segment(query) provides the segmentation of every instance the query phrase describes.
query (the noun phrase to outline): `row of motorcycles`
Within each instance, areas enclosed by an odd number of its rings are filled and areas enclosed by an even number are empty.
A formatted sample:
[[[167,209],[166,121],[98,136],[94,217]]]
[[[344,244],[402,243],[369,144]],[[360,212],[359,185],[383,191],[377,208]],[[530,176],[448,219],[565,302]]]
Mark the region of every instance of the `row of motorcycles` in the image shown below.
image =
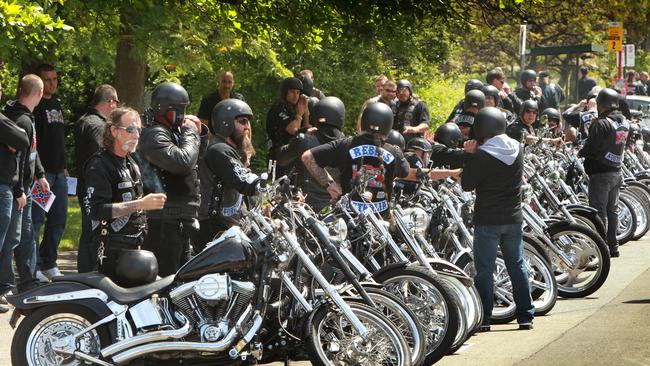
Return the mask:
[[[232,227],[206,246],[174,275],[132,288],[122,288],[98,273],[57,277],[52,283],[8,298],[15,307],[10,322],[14,328],[23,315],[13,338],[11,353],[13,365],[147,365],[152,364],[225,365],[308,360],[317,365],[429,365],[458,350],[483,322],[482,303],[473,284],[473,193],[463,192],[458,182],[421,180],[414,191],[396,193],[389,221],[371,210],[359,211],[346,193],[324,213],[317,213],[297,198],[286,177],[267,184],[254,206],[247,211],[241,226]],[[586,297],[599,289],[607,279],[611,262],[605,239],[605,226],[594,209],[587,205],[588,179],[574,145],[556,147],[540,143],[526,148],[523,198],[524,256],[537,316],[551,312],[559,295],[566,298]],[[623,171],[625,183],[620,192],[618,237],[620,244],[643,237],[650,227],[650,157],[639,129],[630,133]],[[507,270],[499,254],[494,275],[495,305],[491,323],[506,323],[515,319],[515,306]],[[358,175],[355,194],[365,198],[363,177]]]

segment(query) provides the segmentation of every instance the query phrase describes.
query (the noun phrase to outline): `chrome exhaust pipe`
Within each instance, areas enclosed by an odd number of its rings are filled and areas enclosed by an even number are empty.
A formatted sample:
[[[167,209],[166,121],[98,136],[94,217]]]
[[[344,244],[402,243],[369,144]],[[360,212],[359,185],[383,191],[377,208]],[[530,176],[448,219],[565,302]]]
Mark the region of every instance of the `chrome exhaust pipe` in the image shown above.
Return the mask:
[[[185,321],[185,322],[181,328],[171,330],[155,331],[132,337],[106,347],[101,350],[101,355],[105,358],[132,347],[138,346],[142,344],[162,341],[172,339],[178,339],[187,335],[191,332],[192,328],[190,321],[185,318],[182,314],[178,313],[176,315]]]
[[[225,350],[233,344],[239,335],[241,327],[252,311],[252,305],[249,306],[228,333],[221,341],[208,343],[196,342],[188,342],[170,341],[151,343],[132,348],[122,352],[112,357],[115,364],[123,364],[137,358],[142,357],[148,354],[160,352],[186,351],[193,352],[220,352]],[[258,331],[262,323],[262,317],[258,312],[254,317],[253,325],[248,333]]]

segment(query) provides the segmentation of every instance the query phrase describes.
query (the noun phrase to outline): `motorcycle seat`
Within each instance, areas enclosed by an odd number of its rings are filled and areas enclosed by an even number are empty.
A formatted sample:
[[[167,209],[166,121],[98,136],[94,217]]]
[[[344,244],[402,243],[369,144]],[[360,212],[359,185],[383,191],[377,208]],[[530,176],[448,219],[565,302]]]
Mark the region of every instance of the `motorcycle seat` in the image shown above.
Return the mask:
[[[107,294],[108,298],[120,304],[130,304],[142,300],[167,287],[173,282],[175,275],[171,275],[144,285],[128,288],[122,287],[116,284],[109,278],[105,275],[97,272],[86,273],[60,276],[52,278],[52,282],[77,282],[102,291]]]

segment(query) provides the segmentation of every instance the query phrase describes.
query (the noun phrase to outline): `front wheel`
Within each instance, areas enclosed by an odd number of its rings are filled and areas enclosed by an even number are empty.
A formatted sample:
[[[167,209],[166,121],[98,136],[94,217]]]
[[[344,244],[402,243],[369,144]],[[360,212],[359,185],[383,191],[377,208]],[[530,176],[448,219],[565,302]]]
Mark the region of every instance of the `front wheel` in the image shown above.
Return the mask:
[[[86,364],[71,354],[77,351],[99,358],[99,353],[102,347],[110,344],[108,333],[103,328],[98,328],[84,334],[76,342],[70,337],[88,327],[98,319],[96,315],[86,308],[72,304],[45,306],[30,314],[21,321],[14,335],[11,347],[11,357],[13,365],[30,366],[40,366],[61,365],[72,366]]]
[[[307,346],[312,363],[319,366],[344,365],[387,365],[404,366],[411,365],[411,358],[407,343],[401,335],[396,327],[378,311],[363,304],[352,302],[346,302],[352,311],[368,331],[367,339],[363,339],[358,333],[355,328],[342,313],[329,306],[322,306],[317,309],[310,323],[307,338]]]

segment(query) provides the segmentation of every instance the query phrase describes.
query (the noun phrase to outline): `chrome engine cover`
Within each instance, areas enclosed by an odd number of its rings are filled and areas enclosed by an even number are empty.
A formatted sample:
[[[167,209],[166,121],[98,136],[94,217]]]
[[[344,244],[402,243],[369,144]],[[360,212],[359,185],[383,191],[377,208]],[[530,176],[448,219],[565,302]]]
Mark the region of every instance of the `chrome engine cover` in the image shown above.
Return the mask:
[[[230,299],[232,291],[232,287],[230,282],[230,278],[228,274],[211,274],[201,277],[197,282],[196,280],[193,287],[195,293],[204,300],[209,301],[221,301]]]

